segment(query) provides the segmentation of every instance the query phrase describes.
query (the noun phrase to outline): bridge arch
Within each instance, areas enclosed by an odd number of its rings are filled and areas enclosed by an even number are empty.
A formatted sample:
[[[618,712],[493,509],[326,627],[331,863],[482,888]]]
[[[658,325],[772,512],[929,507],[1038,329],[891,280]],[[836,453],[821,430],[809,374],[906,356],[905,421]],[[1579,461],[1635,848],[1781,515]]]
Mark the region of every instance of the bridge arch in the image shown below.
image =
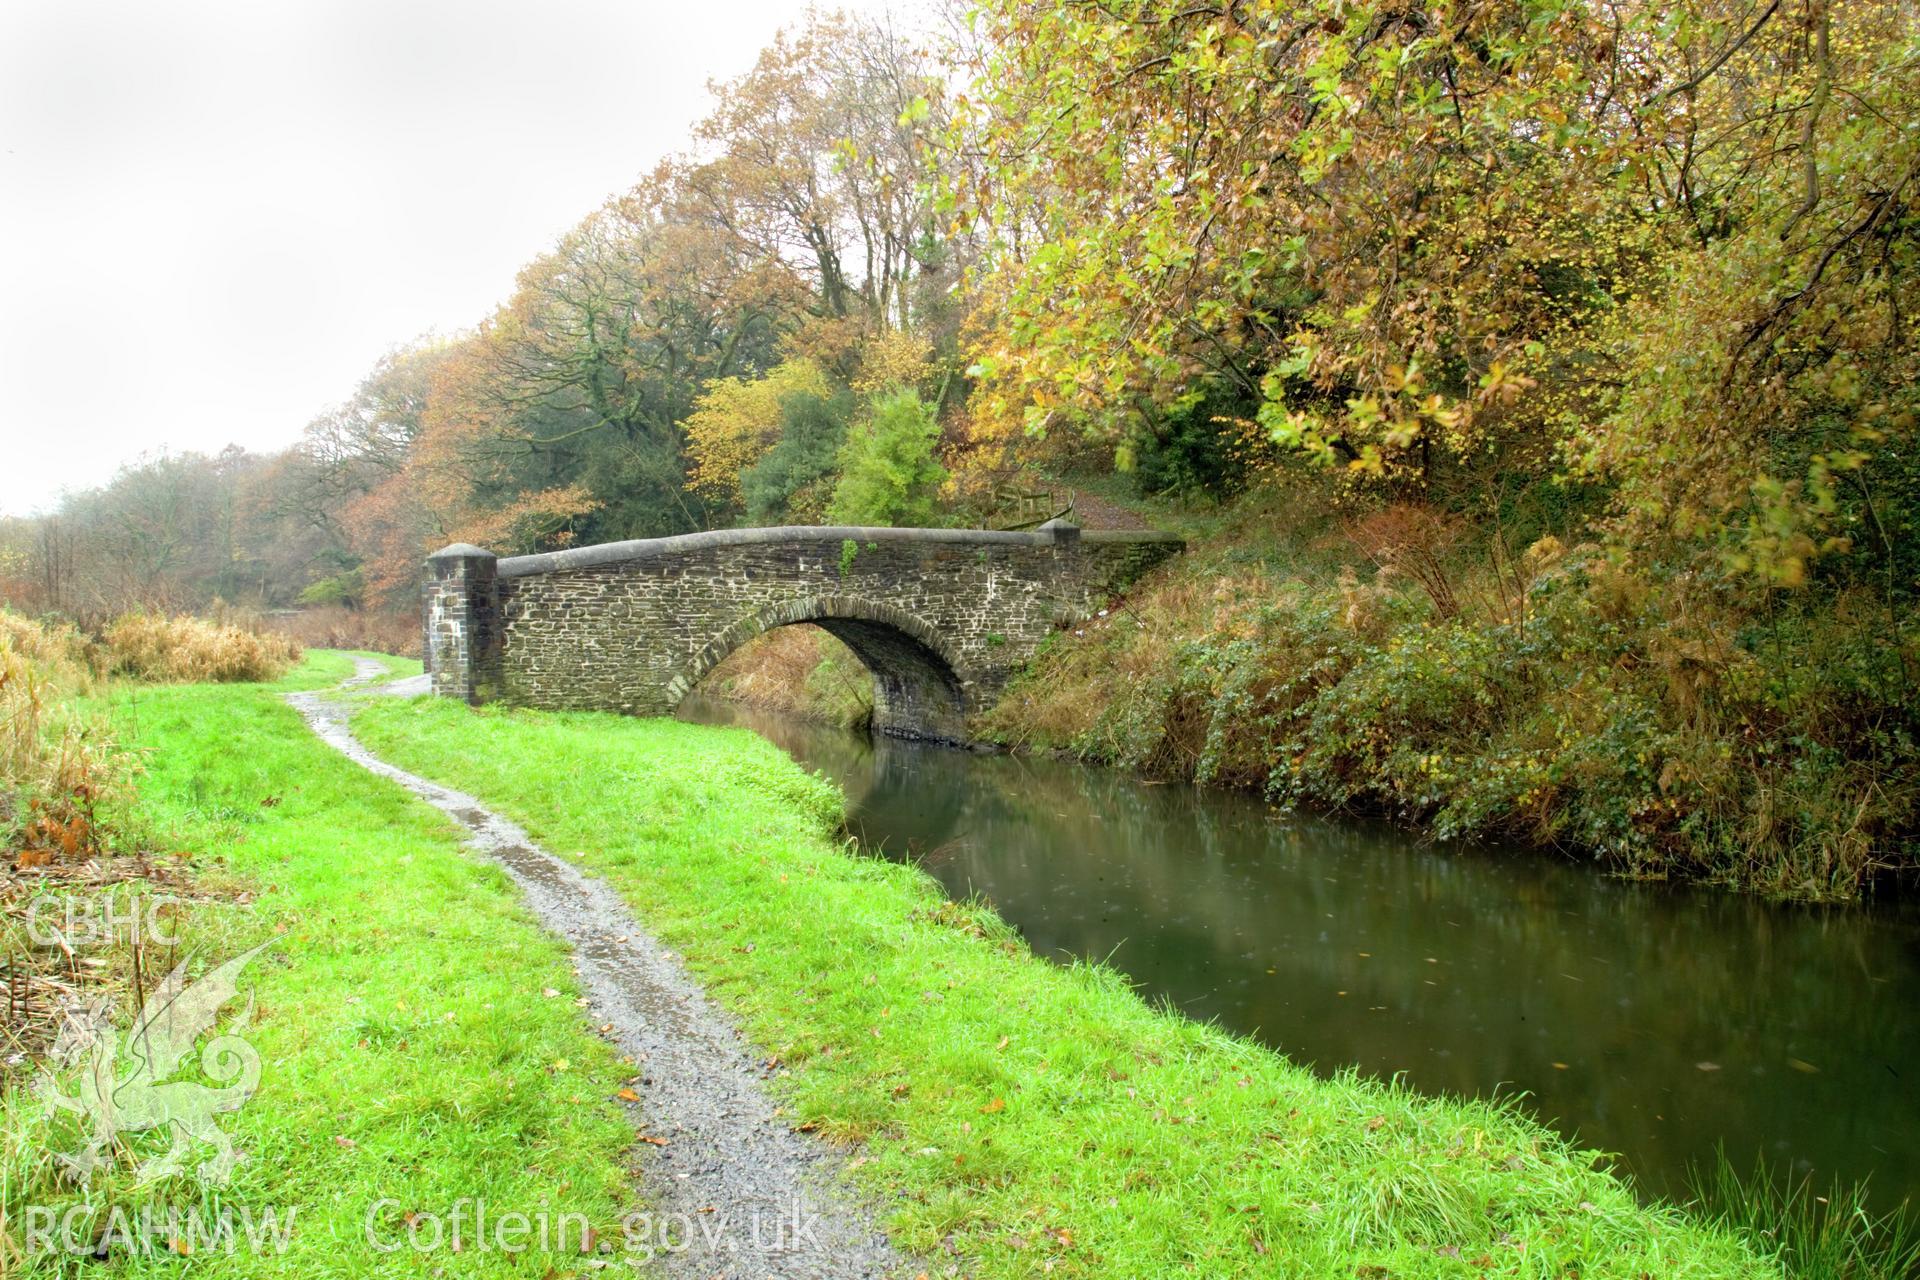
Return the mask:
[[[862,597],[839,594],[803,594],[753,610],[709,639],[667,684],[668,708],[675,707],[719,663],[747,642],[779,626],[811,622],[845,643],[869,670],[874,680],[873,730],[896,735],[962,742],[971,675],[936,628],[894,605]]]

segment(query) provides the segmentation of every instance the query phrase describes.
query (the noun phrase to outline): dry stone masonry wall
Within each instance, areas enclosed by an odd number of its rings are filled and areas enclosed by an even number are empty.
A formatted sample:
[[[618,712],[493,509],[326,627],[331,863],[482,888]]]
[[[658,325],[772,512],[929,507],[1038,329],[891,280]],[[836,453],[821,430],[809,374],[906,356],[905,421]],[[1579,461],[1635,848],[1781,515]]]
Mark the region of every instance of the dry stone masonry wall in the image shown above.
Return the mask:
[[[430,556],[423,608],[427,659],[435,692],[476,702],[498,699],[532,707],[668,714],[703,675],[739,645],[775,626],[812,621],[847,643],[875,675],[875,728],[907,736],[962,740],[965,716],[988,705],[1051,631],[1086,618],[1143,571],[1184,548],[1178,537],[1156,533],[1087,533],[1057,522],[1033,532],[815,527],[725,530],[502,559],[461,543]]]

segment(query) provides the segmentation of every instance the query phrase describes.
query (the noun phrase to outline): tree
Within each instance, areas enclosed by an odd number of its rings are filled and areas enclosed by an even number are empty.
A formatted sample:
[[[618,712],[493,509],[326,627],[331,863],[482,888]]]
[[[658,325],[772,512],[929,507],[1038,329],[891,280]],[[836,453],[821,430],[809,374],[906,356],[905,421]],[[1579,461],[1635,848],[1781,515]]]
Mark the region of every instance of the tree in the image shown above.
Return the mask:
[[[978,417],[1039,432],[1067,424],[1119,443],[1164,415],[1197,381],[1216,384],[1249,403],[1246,420],[1283,447],[1397,486],[1429,484],[1447,467],[1547,472],[1569,440],[1588,472],[1618,480],[1628,510],[1662,513],[1639,526],[1713,532],[1738,522],[1747,565],[1842,545],[1796,529],[1842,523],[1840,472],[1898,469],[1892,389],[1907,355],[1912,281],[1916,18],[1894,0],[1500,0],[1496,1],[1298,0],[1268,7],[1159,1],[1061,8],[988,0],[975,88],[955,126],[972,185],[952,197],[995,233],[976,354]],[[1850,374],[1818,386],[1793,374],[1825,366],[1838,335]],[[1863,435],[1813,425],[1875,405],[1883,410]]]
[[[801,392],[784,397],[779,407],[781,428],[779,441],[740,478],[748,521],[756,525],[784,523],[818,523],[826,511],[854,407],[853,395],[844,392],[828,395]]]
[[[433,350],[417,404],[389,405],[391,377],[378,378],[371,407],[357,403],[329,418],[321,438],[368,442],[349,452],[361,481],[339,507],[351,544],[371,599],[388,602],[404,600],[418,577],[420,557],[434,546],[461,539],[510,553],[550,549],[577,541],[664,535],[706,527],[715,515],[703,493],[688,491],[684,421],[708,381],[757,372],[770,363],[781,316],[792,308],[785,277],[739,259],[725,239],[679,215],[671,189],[649,182],[597,211],[522,272],[513,297],[474,331]],[[390,453],[375,447],[395,437],[395,423],[405,423],[404,445]]]
[[[806,278],[813,296],[808,311],[819,320],[858,320],[864,329],[906,328],[915,322],[916,278],[926,267],[946,265],[947,255],[934,231],[927,141],[945,126],[946,95],[939,69],[883,21],[814,14],[798,30],[781,32],[748,74],[718,88],[719,105],[695,130],[710,157],[683,165],[676,178],[690,213],[727,236],[749,260],[784,264]]]
[[[755,465],[782,436],[783,404],[798,395],[821,399],[831,394],[827,378],[818,365],[807,359],[784,361],[757,378],[726,377],[709,382],[684,424],[690,460],[689,483],[696,491],[723,505],[737,505],[742,495],[743,473]]]
[[[467,462],[488,464],[476,477],[483,496],[582,486],[602,505],[589,530],[596,537],[620,538],[682,532],[703,526],[707,515],[685,490],[685,461],[680,425],[706,380],[762,367],[771,349],[770,303],[723,269],[725,252],[706,258],[711,238],[670,220],[661,204],[635,195],[597,212],[563,240],[558,249],[523,270],[515,296],[467,342],[439,388],[431,420],[468,434]]]

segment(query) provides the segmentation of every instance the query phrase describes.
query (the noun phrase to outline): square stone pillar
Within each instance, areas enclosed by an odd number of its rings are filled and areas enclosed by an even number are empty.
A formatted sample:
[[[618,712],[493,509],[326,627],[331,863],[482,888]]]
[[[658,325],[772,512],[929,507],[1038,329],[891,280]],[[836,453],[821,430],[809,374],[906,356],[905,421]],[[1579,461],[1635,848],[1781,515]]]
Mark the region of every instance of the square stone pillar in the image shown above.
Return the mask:
[[[449,546],[427,557],[427,578],[423,589],[424,659],[433,692],[475,704],[492,699],[498,693],[500,627],[496,555],[479,547],[462,543]]]

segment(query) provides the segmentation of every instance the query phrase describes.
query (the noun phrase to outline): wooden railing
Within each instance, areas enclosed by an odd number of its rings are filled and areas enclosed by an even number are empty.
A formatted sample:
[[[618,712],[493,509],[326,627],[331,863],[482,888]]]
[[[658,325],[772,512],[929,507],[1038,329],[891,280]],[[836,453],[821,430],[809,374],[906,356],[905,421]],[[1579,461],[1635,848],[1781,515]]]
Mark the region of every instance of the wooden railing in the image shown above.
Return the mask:
[[[1075,507],[1072,490],[1063,493],[1050,490],[1024,490],[1012,485],[999,485],[993,491],[995,509],[988,522],[990,528],[1009,531],[1033,528],[1050,520],[1069,516]]]

